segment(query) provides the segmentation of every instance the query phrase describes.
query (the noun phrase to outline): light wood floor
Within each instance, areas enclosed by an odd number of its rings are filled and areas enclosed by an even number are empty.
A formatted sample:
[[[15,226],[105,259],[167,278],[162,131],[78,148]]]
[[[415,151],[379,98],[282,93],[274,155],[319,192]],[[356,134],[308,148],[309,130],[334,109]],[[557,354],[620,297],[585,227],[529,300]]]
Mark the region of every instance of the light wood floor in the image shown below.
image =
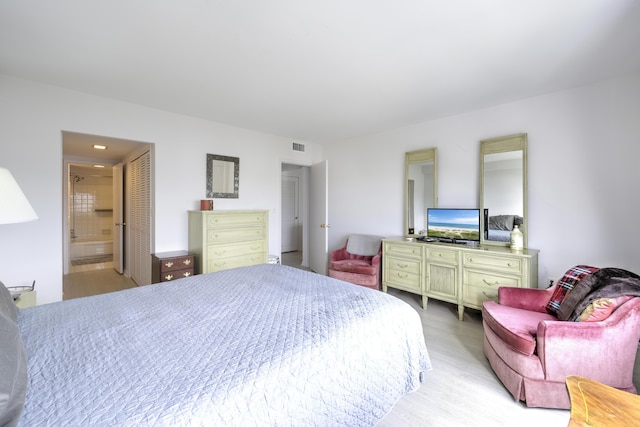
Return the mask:
[[[390,288],[389,293],[407,302],[420,314],[427,346],[433,367],[418,390],[400,399],[390,413],[379,423],[377,427],[435,426],[439,427],[456,426],[543,426],[548,427],[567,426],[569,419],[569,411],[526,407],[521,403],[515,401],[493,373],[483,353],[482,344],[483,337],[481,314],[476,310],[465,310],[464,322],[458,321],[457,309],[454,305],[430,299],[427,312],[421,309],[419,296]],[[104,269],[70,274],[64,278],[64,298],[68,299],[135,287],[135,283],[111,269]],[[640,390],[640,354],[637,359],[634,380],[636,387]]]
[[[112,267],[111,263],[104,263],[100,265],[91,264],[82,266],[81,271],[69,273],[63,277],[63,300],[95,295],[105,293],[136,287],[138,287],[133,280],[116,272]]]

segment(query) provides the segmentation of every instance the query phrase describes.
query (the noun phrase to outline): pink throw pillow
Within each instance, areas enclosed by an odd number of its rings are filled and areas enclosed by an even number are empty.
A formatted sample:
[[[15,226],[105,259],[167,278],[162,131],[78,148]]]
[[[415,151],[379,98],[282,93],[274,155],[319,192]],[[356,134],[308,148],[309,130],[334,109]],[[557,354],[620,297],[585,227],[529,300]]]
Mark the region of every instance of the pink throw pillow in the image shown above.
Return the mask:
[[[585,308],[585,309],[578,318],[577,321],[594,322],[601,321],[605,319],[621,305],[635,297],[631,296],[622,296],[615,298],[602,298],[595,300]]]

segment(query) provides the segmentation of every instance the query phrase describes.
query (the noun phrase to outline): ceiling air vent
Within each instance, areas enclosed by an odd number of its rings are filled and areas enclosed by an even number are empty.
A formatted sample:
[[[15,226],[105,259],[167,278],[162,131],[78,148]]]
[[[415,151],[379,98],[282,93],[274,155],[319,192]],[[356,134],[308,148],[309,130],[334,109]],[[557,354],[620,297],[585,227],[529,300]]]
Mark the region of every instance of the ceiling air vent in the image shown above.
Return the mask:
[[[305,152],[305,145],[300,143],[293,142],[292,145],[292,150],[295,151],[301,152]]]

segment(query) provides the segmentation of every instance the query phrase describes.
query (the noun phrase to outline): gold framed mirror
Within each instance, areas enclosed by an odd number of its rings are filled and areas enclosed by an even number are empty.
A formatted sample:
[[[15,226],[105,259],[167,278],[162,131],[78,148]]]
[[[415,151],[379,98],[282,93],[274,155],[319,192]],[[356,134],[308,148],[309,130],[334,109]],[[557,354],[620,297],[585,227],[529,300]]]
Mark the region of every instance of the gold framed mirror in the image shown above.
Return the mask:
[[[483,218],[481,225],[481,244],[509,246],[509,236],[515,225],[519,227],[523,234],[524,247],[527,247],[528,228],[527,211],[527,134],[523,133],[480,141],[480,200],[479,204]]]
[[[425,233],[427,228],[427,209],[433,207],[437,207],[437,148],[430,148],[421,150],[409,152],[405,153],[405,236],[409,237]]]

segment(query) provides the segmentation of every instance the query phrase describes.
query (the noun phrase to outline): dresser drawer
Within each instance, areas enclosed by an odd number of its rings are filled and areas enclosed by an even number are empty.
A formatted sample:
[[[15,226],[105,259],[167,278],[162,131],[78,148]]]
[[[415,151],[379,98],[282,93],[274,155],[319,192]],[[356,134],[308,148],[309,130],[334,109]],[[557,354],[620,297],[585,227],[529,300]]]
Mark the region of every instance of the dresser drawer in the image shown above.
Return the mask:
[[[492,273],[467,269],[465,269],[463,273],[463,282],[465,286],[474,286],[482,288],[496,290],[500,287],[522,287],[521,277],[513,276],[502,275],[498,273]]]
[[[498,293],[497,289],[473,286],[464,286],[463,289],[463,305],[477,309],[481,309],[484,301],[491,300],[498,301]]]
[[[384,242],[383,247],[383,257],[396,255],[403,258],[412,258],[420,260],[422,256],[422,247],[417,244],[410,244],[392,243]]]
[[[267,255],[265,251],[261,253],[257,253],[233,257],[209,259],[207,264],[209,272],[219,271],[234,268],[259,264],[267,262]]]
[[[420,294],[422,292],[421,285],[421,275],[413,273],[394,269],[385,269],[384,276],[384,281],[386,285],[411,292]]]
[[[458,262],[459,250],[451,250],[439,248],[427,248],[427,262],[433,261],[452,264],[457,264]]]
[[[234,242],[265,239],[265,228],[247,227],[249,228],[239,228],[221,229],[207,230],[207,243],[211,245],[221,243]]]
[[[465,267],[473,266],[474,267],[492,269],[490,270],[505,272],[515,274],[523,274],[523,258],[518,258],[492,255],[488,256],[477,253],[466,253],[464,256],[464,263]]]
[[[244,226],[262,226],[266,224],[266,214],[262,212],[257,212],[253,213],[244,213],[222,214],[218,214],[214,216],[209,216],[207,219],[207,228],[239,227]]]
[[[391,270],[396,270],[399,272],[405,272],[415,274],[420,274],[421,270],[421,263],[419,260],[415,261],[410,259],[405,259],[388,256],[384,258],[384,264],[386,269]]]
[[[217,258],[226,258],[257,253],[262,253],[266,252],[265,241],[263,240],[257,240],[259,241],[254,241],[220,245],[210,245],[208,248],[208,256],[209,260]]]

